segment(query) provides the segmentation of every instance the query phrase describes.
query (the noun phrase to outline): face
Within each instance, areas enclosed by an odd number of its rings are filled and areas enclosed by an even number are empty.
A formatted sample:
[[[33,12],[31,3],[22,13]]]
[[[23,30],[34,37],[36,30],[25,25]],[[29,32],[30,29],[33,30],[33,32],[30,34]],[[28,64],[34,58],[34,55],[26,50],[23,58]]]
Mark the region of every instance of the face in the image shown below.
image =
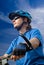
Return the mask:
[[[13,24],[15,28],[19,27],[23,22],[23,19],[20,17],[15,17],[12,21]]]

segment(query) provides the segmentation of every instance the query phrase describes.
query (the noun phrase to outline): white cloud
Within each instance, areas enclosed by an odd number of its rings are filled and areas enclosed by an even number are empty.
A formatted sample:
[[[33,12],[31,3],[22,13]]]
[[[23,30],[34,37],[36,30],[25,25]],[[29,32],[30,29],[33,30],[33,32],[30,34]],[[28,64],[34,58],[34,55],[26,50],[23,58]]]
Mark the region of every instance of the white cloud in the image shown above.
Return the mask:
[[[2,20],[8,23],[11,23],[8,17],[6,15],[5,16],[3,12],[0,12],[0,20]]]
[[[37,22],[39,24],[40,23],[44,23],[44,8],[37,8],[35,9],[31,9],[31,12],[33,20]]]
[[[27,11],[31,9],[30,8],[29,4],[27,0],[15,0],[17,1],[14,0],[14,2],[16,5],[16,6],[19,10],[23,10]],[[15,6],[15,5],[14,4],[14,6]]]
[[[31,22],[32,27],[34,27],[40,29],[41,32],[44,36],[44,8],[38,8],[34,9],[30,8],[31,10],[32,20],[32,24]]]

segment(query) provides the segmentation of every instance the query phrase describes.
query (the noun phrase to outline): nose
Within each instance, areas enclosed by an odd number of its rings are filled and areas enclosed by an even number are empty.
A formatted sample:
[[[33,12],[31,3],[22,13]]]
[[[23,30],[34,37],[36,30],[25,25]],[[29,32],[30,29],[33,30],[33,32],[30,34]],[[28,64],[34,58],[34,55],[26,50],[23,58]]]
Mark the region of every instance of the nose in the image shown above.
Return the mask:
[[[15,20],[12,20],[12,22],[15,22]]]

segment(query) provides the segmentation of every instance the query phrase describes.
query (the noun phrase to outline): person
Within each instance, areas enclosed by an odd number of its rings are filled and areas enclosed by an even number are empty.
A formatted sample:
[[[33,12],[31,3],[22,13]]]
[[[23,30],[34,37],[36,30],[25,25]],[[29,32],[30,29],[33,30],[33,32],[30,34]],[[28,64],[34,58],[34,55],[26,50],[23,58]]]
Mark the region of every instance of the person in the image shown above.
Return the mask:
[[[15,29],[16,28],[19,32],[19,34],[23,34],[29,41],[33,47],[34,49],[33,48],[30,52],[30,50],[26,52],[24,56],[20,55],[20,56],[11,55],[10,59],[15,60],[15,64],[18,65],[41,65],[39,64],[43,65],[42,64],[44,61],[42,62],[39,57],[40,56],[42,55],[41,50],[42,45],[43,41],[42,40],[42,36],[39,30],[35,28],[32,28],[30,24],[32,19],[31,15],[27,12],[26,11],[18,10],[20,11],[16,11],[9,14],[9,18],[12,22]],[[13,40],[9,48],[6,53],[2,56],[4,58],[8,56],[10,54],[11,54],[14,49],[18,44],[22,42],[23,43],[27,44],[23,38],[19,35],[18,35],[16,39]],[[30,47],[29,49],[31,49]],[[12,32],[11,31],[11,33],[12,33]]]

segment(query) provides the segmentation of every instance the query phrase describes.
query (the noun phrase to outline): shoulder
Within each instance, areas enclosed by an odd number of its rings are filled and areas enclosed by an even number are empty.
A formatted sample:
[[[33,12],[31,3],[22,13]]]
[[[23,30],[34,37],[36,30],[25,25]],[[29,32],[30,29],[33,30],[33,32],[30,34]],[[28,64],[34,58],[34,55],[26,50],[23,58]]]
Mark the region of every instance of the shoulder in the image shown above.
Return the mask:
[[[30,32],[32,36],[33,34],[33,36],[36,35],[41,36],[42,35],[39,29],[35,28],[32,28]]]
[[[39,30],[40,29],[34,28],[33,28],[29,30],[28,31],[27,33],[31,35],[35,34],[39,34],[37,33],[41,34]]]
[[[42,44],[43,39],[42,41],[42,35],[39,29],[33,28],[31,31],[31,38],[37,38]]]
[[[42,35],[40,31],[39,30],[39,29],[34,28],[32,29],[31,30],[30,35],[31,33],[31,38],[35,37],[41,40],[42,39]]]
[[[40,33],[40,30],[36,28],[32,28],[30,31],[30,33],[35,33],[36,32]]]
[[[38,31],[40,30],[36,28],[32,28],[31,31]]]

